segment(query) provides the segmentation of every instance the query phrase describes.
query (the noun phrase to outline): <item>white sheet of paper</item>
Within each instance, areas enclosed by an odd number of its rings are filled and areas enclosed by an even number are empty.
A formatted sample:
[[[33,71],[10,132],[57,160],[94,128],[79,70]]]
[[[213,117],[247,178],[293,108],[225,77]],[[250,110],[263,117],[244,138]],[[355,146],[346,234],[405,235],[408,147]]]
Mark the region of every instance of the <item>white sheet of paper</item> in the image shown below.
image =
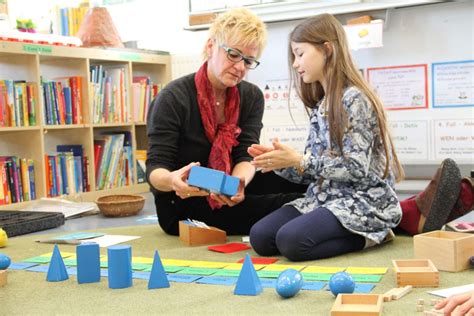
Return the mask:
[[[474,283],[470,284],[469,284],[461,286],[449,288],[434,291],[430,291],[427,293],[442,297],[448,297],[452,295],[459,294],[474,290]]]
[[[93,242],[97,243],[100,247],[104,248],[113,245],[140,238],[140,236],[115,235],[105,235],[100,237],[88,239],[83,241],[84,242]]]

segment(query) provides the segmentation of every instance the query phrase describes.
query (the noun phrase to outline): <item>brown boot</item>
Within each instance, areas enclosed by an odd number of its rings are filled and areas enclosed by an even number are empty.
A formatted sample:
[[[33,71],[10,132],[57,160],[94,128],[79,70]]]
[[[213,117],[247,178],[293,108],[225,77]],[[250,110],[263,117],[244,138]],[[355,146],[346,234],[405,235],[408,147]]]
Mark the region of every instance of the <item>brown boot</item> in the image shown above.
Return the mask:
[[[473,180],[469,177],[465,177],[461,179],[461,191],[457,200],[447,220],[449,222],[454,220],[464,215],[470,211],[474,209],[474,185]]]
[[[419,232],[427,232],[440,229],[447,221],[459,196],[461,185],[460,187],[461,176],[460,171],[456,163],[451,159],[447,158],[442,163],[424,191],[419,194],[416,198],[416,203],[421,214]]]

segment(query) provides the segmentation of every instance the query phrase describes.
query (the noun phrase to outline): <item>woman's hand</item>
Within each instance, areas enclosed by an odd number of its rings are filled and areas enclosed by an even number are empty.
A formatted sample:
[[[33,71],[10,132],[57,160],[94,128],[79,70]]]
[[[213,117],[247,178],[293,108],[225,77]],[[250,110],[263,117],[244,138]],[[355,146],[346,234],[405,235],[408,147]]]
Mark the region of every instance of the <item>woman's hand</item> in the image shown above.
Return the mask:
[[[291,167],[299,167],[300,162],[303,156],[295,150],[290,147],[279,142],[280,141],[276,138],[272,141],[273,149],[269,150],[270,147],[266,147],[261,145],[252,145],[247,152],[255,158],[251,163],[257,168],[261,168],[261,172],[267,172],[279,169]],[[252,153],[257,155],[252,155]]]
[[[231,207],[236,205],[240,203],[245,200],[245,180],[243,177],[239,177],[240,181],[237,193],[234,196],[230,197],[225,195],[221,195],[213,193],[211,193],[210,197],[223,205],[227,205]]]
[[[435,309],[443,309],[444,315],[448,315],[459,316],[463,315],[474,316],[474,291],[465,293],[454,295],[447,298],[443,300],[439,303],[435,305]]]
[[[198,162],[194,162],[185,166],[180,169],[171,172],[171,178],[172,188],[175,192],[177,196],[178,196],[182,199],[199,196],[208,196],[209,194],[207,191],[199,189],[199,188],[188,185],[186,180],[188,179],[191,167],[195,166],[199,166],[201,164]]]

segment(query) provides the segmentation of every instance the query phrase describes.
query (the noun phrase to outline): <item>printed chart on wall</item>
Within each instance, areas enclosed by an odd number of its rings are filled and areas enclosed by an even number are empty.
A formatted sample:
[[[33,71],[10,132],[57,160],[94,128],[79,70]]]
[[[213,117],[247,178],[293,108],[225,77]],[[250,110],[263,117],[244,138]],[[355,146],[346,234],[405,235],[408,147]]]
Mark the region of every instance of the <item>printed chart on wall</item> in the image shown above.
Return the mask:
[[[432,83],[433,107],[474,107],[474,60],[470,60],[468,61],[464,61],[440,63],[432,63]]]
[[[402,162],[407,163],[425,163],[429,161],[435,163],[449,157],[461,163],[473,163],[474,157],[474,61],[452,61],[431,64],[430,80],[427,72],[428,64],[379,67],[366,69],[368,80],[380,97],[388,113],[389,121],[397,152]],[[432,93],[430,101],[429,89]]]
[[[289,80],[267,80],[262,90],[263,90],[265,101],[265,109],[263,121],[264,126],[261,135],[261,143],[265,145],[271,145],[272,140],[276,137],[283,143],[303,152],[307,137],[309,120],[303,104],[296,94],[294,87],[290,92],[289,85]]]
[[[375,68],[368,68],[367,71],[368,80],[382,100],[386,109],[393,110],[401,110],[423,108],[428,108],[428,99],[427,64],[422,65],[411,65],[387,67]]]

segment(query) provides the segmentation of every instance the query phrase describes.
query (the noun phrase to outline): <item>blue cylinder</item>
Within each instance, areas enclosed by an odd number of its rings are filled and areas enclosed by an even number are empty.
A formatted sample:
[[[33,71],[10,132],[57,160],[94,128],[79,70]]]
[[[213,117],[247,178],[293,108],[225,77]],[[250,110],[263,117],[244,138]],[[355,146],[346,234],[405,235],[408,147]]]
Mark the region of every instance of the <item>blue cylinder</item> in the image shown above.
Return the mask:
[[[132,286],[132,266],[131,261],[132,255],[131,250],[131,246],[127,245],[117,245],[108,247],[108,282],[109,288],[114,289],[128,288]]]

